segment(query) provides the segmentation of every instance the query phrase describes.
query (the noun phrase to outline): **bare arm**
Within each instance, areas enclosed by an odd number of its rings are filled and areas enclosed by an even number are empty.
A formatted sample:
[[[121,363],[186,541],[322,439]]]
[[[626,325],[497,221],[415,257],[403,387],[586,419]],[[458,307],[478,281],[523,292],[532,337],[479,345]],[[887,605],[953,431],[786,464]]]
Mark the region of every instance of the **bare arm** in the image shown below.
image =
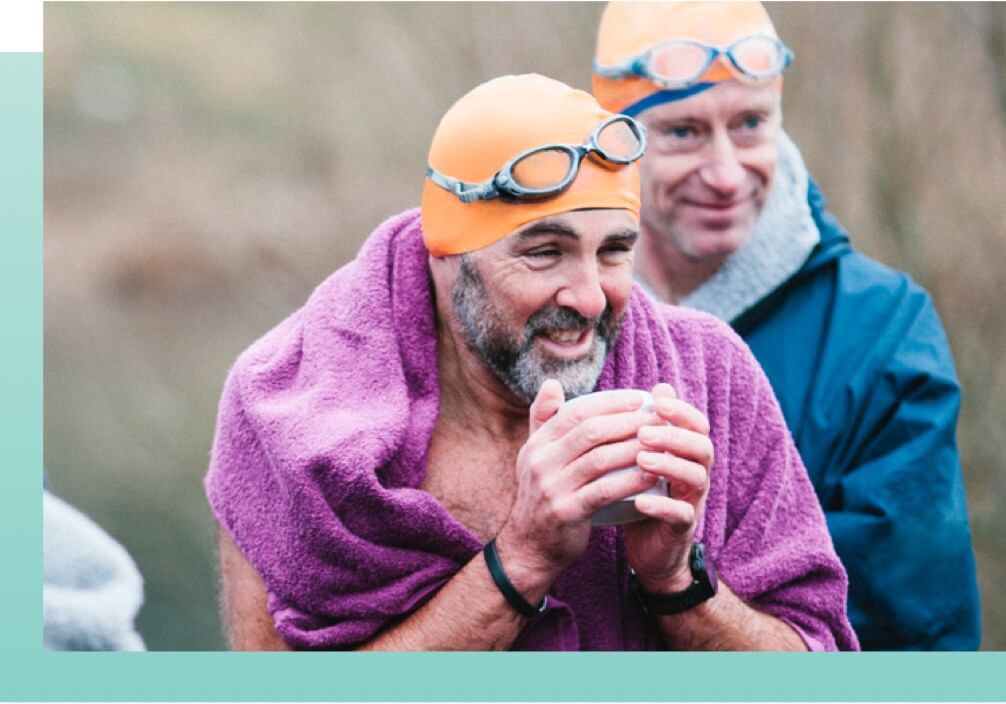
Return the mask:
[[[699,651],[746,651],[761,650],[784,651],[807,651],[803,640],[789,624],[775,617],[757,610],[745,603],[720,580],[718,591],[714,597],[694,608],[679,614],[657,616],[657,622],[665,643],[669,649]]]
[[[224,530],[218,530],[218,545],[221,574],[222,607],[224,625],[229,645],[232,650],[290,650],[276,631],[272,618],[267,609],[267,596],[264,584],[257,571],[239,550]]]
[[[524,619],[507,604],[492,581],[481,553],[475,557],[422,607],[408,618],[384,631],[360,649],[365,650],[502,650],[508,648],[524,625]],[[266,589],[260,575],[224,531],[218,532],[222,585],[222,606],[227,637],[232,650],[290,650],[277,631],[268,610]],[[529,572],[523,572],[515,565],[504,567],[518,590],[536,603],[547,591],[551,578],[537,578]],[[500,558],[507,565],[505,547],[500,546]]]
[[[493,582],[483,557],[480,552],[424,605],[406,619],[386,630],[363,646],[360,650],[507,650],[525,625],[525,619],[509,605]],[[522,595],[531,603],[538,603],[548,590],[555,575],[521,570],[515,561],[508,561],[504,545],[499,545],[498,550],[508,576]]]

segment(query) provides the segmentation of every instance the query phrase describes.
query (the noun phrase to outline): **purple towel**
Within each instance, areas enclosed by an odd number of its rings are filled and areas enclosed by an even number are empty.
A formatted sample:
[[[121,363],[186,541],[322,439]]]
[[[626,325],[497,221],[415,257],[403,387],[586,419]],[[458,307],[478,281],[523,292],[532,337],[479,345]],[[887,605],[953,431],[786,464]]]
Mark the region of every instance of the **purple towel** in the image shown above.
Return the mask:
[[[349,648],[366,641],[386,625],[411,613],[482,549],[481,541],[420,486],[439,405],[435,326],[427,254],[422,243],[418,210],[411,210],[384,222],[367,240],[357,258],[327,278],[302,307],[243,353],[230,372],[222,397],[206,490],[217,519],[264,578],[277,631],[294,648]],[[683,397],[709,416],[716,453],[706,511],[699,532],[723,580],[742,598],[790,623],[813,649],[856,649],[856,639],[845,615],[847,579],[832,547],[820,508],[767,381],[745,344],[725,325],[704,314],[656,303],[635,288],[619,339],[596,388],[650,388],[659,381],[669,381]],[[524,627],[513,649],[659,649],[657,632],[630,595],[621,529],[595,527],[586,554],[559,577],[551,592],[551,607]]]

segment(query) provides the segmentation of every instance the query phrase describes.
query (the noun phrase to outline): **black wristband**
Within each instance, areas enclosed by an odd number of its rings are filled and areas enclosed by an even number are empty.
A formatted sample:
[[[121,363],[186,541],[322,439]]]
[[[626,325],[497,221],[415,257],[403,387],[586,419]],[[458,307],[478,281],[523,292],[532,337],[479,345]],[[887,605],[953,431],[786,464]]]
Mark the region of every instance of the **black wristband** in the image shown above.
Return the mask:
[[[497,552],[494,538],[484,547],[483,552],[489,572],[495,584],[509,604],[524,617],[531,618],[542,612],[547,608],[548,600],[547,594],[536,607],[531,605],[517,590],[506,575],[501,563]]]

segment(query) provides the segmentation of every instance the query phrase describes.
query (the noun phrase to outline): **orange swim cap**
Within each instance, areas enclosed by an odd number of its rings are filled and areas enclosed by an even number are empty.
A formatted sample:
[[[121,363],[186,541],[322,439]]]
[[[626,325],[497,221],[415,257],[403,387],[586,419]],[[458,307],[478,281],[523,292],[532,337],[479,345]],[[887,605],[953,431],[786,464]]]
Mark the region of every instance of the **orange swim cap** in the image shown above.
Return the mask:
[[[600,66],[610,66],[622,63],[662,42],[686,39],[694,40],[718,47],[724,47],[744,37],[759,33],[777,38],[776,30],[761,2],[647,2],[615,1],[606,6],[599,26],[595,63]],[[593,92],[601,106],[616,113],[639,114],[632,108],[645,99],[658,93],[666,93],[669,100],[693,94],[699,90],[667,91],[643,77],[607,78],[594,73],[593,78]],[[700,84],[712,84],[735,77],[725,63],[728,59],[720,55],[700,79]]]
[[[601,122],[611,117],[590,94],[539,75],[504,76],[478,86],[455,103],[443,117],[435,133],[427,163],[443,175],[471,183],[481,183],[493,177],[506,162],[523,151],[548,144],[581,145]],[[631,210],[638,218],[640,208],[638,163],[617,167],[604,166],[590,157],[584,158],[574,182],[560,194],[541,201],[510,202],[497,199],[463,203],[453,194],[426,178],[420,202],[425,246],[434,257],[471,252],[497,241],[535,219],[579,209],[607,208]]]

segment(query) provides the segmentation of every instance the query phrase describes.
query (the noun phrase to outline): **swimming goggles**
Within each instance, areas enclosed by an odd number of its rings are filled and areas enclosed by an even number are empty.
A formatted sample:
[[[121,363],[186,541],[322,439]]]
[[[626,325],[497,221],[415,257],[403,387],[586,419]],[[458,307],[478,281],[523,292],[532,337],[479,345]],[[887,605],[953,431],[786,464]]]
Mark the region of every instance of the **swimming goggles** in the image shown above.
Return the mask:
[[[427,167],[426,175],[437,185],[458,197],[463,203],[500,198],[513,201],[540,200],[557,195],[570,186],[576,177],[583,159],[590,155],[603,165],[615,168],[633,163],[643,155],[646,147],[646,131],[643,125],[627,115],[616,115],[600,123],[582,145],[552,144],[533,148],[520,153],[505,163],[493,177],[480,184],[468,183],[442,174],[431,166]]]
[[[726,47],[716,47],[697,40],[673,40],[660,43],[618,65],[603,67],[594,60],[594,72],[599,76],[609,78],[643,77],[665,89],[680,89],[696,85],[718,57],[724,56],[729,60],[724,62],[739,79],[751,82],[760,82],[777,76],[791,64],[794,58],[793,52],[778,38],[761,33],[740,38]]]

